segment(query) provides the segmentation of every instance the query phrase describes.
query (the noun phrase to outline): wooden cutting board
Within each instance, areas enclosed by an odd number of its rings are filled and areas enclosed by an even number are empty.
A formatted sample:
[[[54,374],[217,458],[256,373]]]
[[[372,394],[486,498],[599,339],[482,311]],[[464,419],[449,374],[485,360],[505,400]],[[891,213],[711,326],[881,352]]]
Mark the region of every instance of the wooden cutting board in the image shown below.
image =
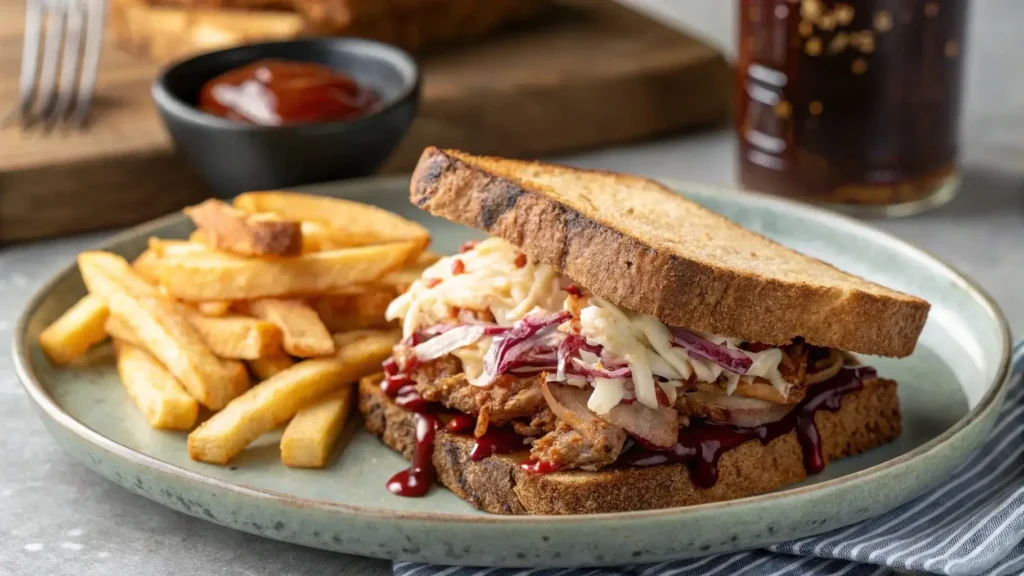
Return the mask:
[[[480,154],[533,157],[620,143],[723,120],[728,114],[732,79],[722,54],[702,42],[608,0],[561,0],[544,21],[514,29],[480,42],[421,57],[424,74],[423,104],[412,130],[383,171],[409,171],[426,144],[457,148]],[[0,131],[0,243],[133,224],[177,209],[209,195],[203,185],[174,150],[149,98],[149,87],[159,68],[108,46],[104,53],[91,127],[87,132],[43,134],[10,128]],[[16,101],[24,0],[0,0],[0,105],[5,109]]]

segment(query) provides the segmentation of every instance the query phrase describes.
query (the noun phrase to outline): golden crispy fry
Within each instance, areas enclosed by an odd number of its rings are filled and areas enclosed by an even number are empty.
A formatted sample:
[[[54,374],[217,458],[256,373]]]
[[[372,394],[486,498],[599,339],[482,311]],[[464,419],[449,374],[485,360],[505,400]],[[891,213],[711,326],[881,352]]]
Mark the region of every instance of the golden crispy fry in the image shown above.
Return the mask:
[[[92,346],[106,339],[107,335],[104,324],[108,316],[108,309],[102,300],[92,295],[86,295],[40,333],[38,340],[42,349],[54,364],[64,365],[83,355]]]
[[[156,356],[199,402],[215,411],[249,388],[248,375],[242,362],[218,359],[180,312],[176,304],[161,295],[134,272],[125,260],[111,253],[99,252],[85,252],[79,256],[79,267],[89,291],[104,301],[112,313],[124,319],[151,353]]]
[[[298,222],[281,218],[273,214],[255,214],[244,212],[216,199],[209,199],[197,205],[185,208],[184,212],[202,232],[200,237],[204,243],[212,248],[247,256],[262,256],[266,255],[287,256],[299,254],[302,248],[302,232]]]
[[[260,298],[332,293],[353,285],[372,282],[398,267],[420,248],[416,243],[407,242],[321,252],[286,258],[246,258],[213,251],[172,254],[165,251],[164,256],[154,261],[147,275],[151,274],[177,299],[188,301],[221,300],[247,300]]]
[[[224,465],[259,436],[288,420],[301,408],[314,399],[339,388],[377,370],[380,363],[390,355],[392,347],[400,338],[399,330],[387,331],[369,331],[339,335],[334,340],[340,351],[334,356],[302,361],[255,386],[202,424],[188,436],[188,448],[191,459]]]
[[[219,317],[208,317],[181,304],[186,318],[214,354],[222,358],[249,360],[281,353],[283,339],[281,330],[271,322],[239,315],[231,315]]]
[[[380,328],[392,325],[383,317],[388,304],[398,295],[397,291],[382,287],[358,294],[320,297],[313,300],[313,306],[329,331],[336,332],[369,328]]]
[[[250,213],[271,213],[290,220],[321,223],[330,226],[325,232],[333,230],[330,242],[337,246],[357,246],[404,241],[413,241],[423,250],[429,242],[429,232],[419,224],[377,207],[342,199],[294,193],[272,192],[251,192],[237,196],[234,201],[235,207]]]
[[[148,249],[158,258],[203,252],[216,252],[203,243],[190,240],[160,239],[160,238],[152,237],[148,239]]]
[[[146,350],[146,345],[127,321],[116,315],[110,315],[107,319],[105,325],[105,330],[112,339]]]
[[[344,244],[345,238],[343,234],[336,233],[335,229],[324,223],[305,221],[301,223],[302,239],[302,252],[306,253],[350,247]]]
[[[415,261],[410,266],[410,267],[421,271],[427,267],[437,262],[442,256],[434,251],[426,250],[419,254]]]
[[[205,316],[216,317],[225,316],[230,310],[232,303],[231,301],[223,300],[213,300],[207,301],[196,302],[195,305],[198,311]]]
[[[405,268],[390,273],[382,278],[378,283],[393,289],[398,294],[404,293],[411,285],[422,276],[425,269],[440,259],[440,255],[431,251],[425,251],[417,257],[417,261]]]
[[[312,468],[320,468],[324,466],[345,425],[351,408],[353,391],[350,384],[320,399],[300,410],[291,420],[285,429],[280,444],[282,462],[289,467]]]
[[[268,298],[239,303],[240,307],[248,314],[264,320],[276,326],[283,335],[283,348],[288,354],[302,358],[329,355],[335,351],[331,335],[315,310],[303,301]]]
[[[184,305],[176,305],[175,310],[186,319],[202,340],[216,356],[226,359],[239,359],[246,360],[281,354],[282,335],[280,330],[272,323],[240,315],[220,317],[206,317]],[[126,341],[144,349],[149,349],[126,320],[113,314],[106,322],[106,331],[112,337]]]
[[[153,266],[160,257],[151,249],[147,249],[134,260],[132,261],[131,265],[135,272],[148,282],[156,284],[157,280],[153,274]]]
[[[247,361],[250,370],[260,381],[268,379],[278,373],[294,365],[295,361],[288,355],[283,353],[275,355],[268,356]]]
[[[155,428],[187,430],[194,426],[198,413],[198,402],[186,393],[180,384],[170,372],[147,352],[127,342],[115,340],[115,347],[117,358],[117,367],[122,383],[150,426]]]

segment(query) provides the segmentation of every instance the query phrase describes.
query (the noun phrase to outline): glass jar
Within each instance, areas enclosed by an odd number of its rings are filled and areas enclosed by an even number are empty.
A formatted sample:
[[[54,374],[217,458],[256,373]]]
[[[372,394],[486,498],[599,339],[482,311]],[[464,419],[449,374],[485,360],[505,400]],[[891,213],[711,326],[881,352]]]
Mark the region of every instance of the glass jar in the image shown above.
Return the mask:
[[[739,52],[737,74],[740,181],[747,188],[825,204],[861,215],[908,215],[951,200],[958,188],[957,152],[967,0],[740,0]]]

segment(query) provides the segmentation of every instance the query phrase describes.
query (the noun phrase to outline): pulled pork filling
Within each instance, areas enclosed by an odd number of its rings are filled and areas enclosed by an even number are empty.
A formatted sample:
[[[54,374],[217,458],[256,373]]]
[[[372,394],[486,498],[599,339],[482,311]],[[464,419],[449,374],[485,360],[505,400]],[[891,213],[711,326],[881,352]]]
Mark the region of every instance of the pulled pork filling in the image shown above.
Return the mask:
[[[480,438],[491,425],[509,425],[531,443],[531,458],[562,468],[596,469],[614,463],[630,437],[644,446],[660,450],[674,445],[680,428],[694,418],[739,426],[756,426],[782,419],[805,395],[807,387],[835,376],[845,361],[841,352],[797,342],[778,348],[666,325],[656,318],[622,309],[580,288],[550,267],[530,260],[512,244],[493,238],[472,246],[458,255],[440,259],[387,308],[387,318],[402,322],[405,339],[396,349],[395,359],[413,379],[422,398],[477,417],[475,435]]]

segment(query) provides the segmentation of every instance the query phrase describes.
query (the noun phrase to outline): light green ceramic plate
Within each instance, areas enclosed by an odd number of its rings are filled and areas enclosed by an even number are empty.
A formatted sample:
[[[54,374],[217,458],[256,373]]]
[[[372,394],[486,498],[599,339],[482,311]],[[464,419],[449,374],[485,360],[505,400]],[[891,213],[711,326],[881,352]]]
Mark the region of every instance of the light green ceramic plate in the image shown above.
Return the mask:
[[[604,565],[682,557],[765,545],[846,525],[889,510],[943,480],[983,439],[995,416],[1004,391],[1009,355],[1008,327],[992,302],[968,281],[935,259],[895,239],[849,219],[785,201],[730,191],[673,183],[682,193],[742,224],[849,271],[928,299],[933,307],[916,352],[906,360],[871,359],[881,374],[898,379],[905,431],[898,442],[834,464],[805,483],[780,492],[731,502],[656,511],[570,517],[504,517],[479,513],[444,489],[436,488],[424,499],[395,498],[383,487],[387,478],[406,464],[353,421],[344,438],[345,449],[326,470],[290,470],[280,465],[275,437],[263,438],[228,468],[198,463],[187,458],[184,435],[150,430],[127,398],[109,361],[109,350],[98,349],[87,366],[70,369],[52,368],[35,343],[40,330],[85,293],[78,273],[73,264],[42,288],[26,309],[18,327],[14,356],[25,388],[54,437],[89,467],[126,488],[182,512],[265,537],[354,554],[448,564],[527,566]],[[404,179],[374,179],[316,188],[317,192],[370,202],[423,222],[432,230],[437,251],[452,252],[462,241],[480,234],[423,214],[408,203]],[[192,226],[176,214],[131,230],[109,242],[106,248],[131,258],[141,252],[148,236],[186,237]]]

